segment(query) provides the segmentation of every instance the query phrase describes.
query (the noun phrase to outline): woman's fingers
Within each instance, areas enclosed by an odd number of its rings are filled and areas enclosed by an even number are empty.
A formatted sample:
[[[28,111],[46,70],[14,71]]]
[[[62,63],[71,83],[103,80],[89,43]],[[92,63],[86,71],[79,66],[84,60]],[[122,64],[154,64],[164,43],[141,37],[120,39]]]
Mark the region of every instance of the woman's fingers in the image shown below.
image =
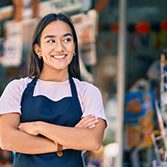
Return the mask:
[[[94,120],[96,118],[92,115],[89,115],[84,117],[78,122],[79,123],[75,126],[78,127],[83,127],[89,123],[89,122]]]
[[[96,127],[94,126],[98,123],[98,119],[97,119],[93,121],[92,121],[87,124],[87,128],[91,128]]]
[[[90,115],[89,116],[83,117],[79,123],[79,126],[86,126],[90,123],[94,121],[95,121],[96,118],[94,116]]]
[[[75,127],[86,128],[91,128],[95,127],[96,123],[98,123],[98,119],[94,116],[93,115],[89,115],[84,117],[83,117]]]
[[[38,135],[38,133],[35,128],[36,126],[35,127],[35,122],[29,122],[25,123],[21,123],[18,128],[23,131],[29,134],[34,135]]]

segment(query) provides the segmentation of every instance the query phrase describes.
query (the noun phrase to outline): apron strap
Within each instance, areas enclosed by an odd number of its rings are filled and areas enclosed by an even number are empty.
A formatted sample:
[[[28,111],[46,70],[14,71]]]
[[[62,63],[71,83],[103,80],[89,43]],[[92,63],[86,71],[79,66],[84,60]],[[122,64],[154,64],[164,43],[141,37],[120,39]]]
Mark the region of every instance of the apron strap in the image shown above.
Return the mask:
[[[81,111],[82,111],[80,103],[78,96],[78,95],[75,83],[74,82],[74,81],[71,76],[69,78],[71,90],[72,96],[78,104],[80,112]]]
[[[27,84],[27,86],[24,91],[22,95],[21,102],[21,106],[22,104],[22,102],[25,97],[25,96],[32,95],[33,95],[34,88],[36,84],[38,78],[34,77],[36,78],[33,78],[31,82]]]
[[[71,91],[73,98],[78,99],[78,96],[75,84],[72,78],[73,77],[69,77],[70,84],[71,90]]]

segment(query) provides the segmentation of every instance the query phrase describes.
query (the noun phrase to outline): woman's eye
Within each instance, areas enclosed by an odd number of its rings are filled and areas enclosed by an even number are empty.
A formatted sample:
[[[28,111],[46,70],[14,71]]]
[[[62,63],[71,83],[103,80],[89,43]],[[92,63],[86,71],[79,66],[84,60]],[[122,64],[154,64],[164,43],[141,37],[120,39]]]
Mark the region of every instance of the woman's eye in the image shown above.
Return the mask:
[[[56,41],[51,39],[46,41],[48,42],[46,43],[54,43]]]
[[[71,42],[72,40],[72,38],[67,38],[63,40],[66,42]]]

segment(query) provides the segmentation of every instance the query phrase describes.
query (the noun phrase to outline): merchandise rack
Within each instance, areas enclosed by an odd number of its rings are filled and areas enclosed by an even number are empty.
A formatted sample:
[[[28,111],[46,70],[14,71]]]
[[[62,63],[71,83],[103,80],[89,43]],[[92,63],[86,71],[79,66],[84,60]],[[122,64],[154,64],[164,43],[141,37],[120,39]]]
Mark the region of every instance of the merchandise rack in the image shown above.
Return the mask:
[[[165,125],[166,120],[167,122],[167,59],[166,61],[167,50],[164,50],[160,57],[160,100],[160,105],[158,104],[158,100],[155,100],[155,106],[156,114],[158,122],[159,127],[159,131],[157,134],[156,132],[151,135],[153,143],[154,148],[156,155],[157,160],[153,161],[153,167],[166,167],[167,165],[167,131]]]

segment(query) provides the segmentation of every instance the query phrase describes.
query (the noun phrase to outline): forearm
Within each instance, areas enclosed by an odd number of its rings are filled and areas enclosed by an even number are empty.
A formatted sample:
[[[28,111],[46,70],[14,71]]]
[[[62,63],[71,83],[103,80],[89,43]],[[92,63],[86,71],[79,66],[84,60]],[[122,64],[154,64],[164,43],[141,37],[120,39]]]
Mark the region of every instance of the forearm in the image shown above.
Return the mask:
[[[97,136],[96,134],[95,136],[94,129],[83,128],[67,127],[59,126],[43,122],[38,122],[37,129],[38,127],[38,132],[46,137],[63,145],[65,145],[71,148],[79,150],[97,150],[101,146],[103,133],[103,131],[101,135]]]
[[[1,145],[2,149],[6,149],[5,150],[17,152],[29,154],[39,154],[43,153],[56,152],[57,150],[57,145],[52,141],[46,138],[38,136],[33,136],[21,131],[17,129],[12,128],[10,129],[5,129],[5,132],[3,133],[1,133]]]

